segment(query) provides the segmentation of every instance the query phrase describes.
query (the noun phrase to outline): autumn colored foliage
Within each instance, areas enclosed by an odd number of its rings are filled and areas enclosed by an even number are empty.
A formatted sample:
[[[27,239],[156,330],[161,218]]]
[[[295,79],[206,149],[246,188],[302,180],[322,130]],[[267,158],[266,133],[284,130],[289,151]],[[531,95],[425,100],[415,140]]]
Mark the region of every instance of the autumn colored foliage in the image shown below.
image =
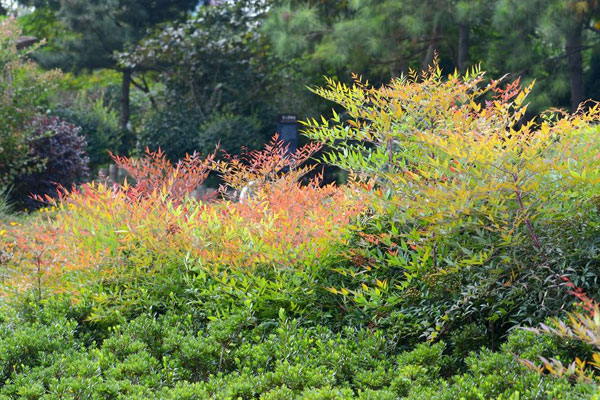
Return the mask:
[[[209,155],[205,160],[196,153],[187,156],[174,165],[167,159],[165,154],[159,149],[155,152],[146,149],[143,159],[132,159],[113,155],[113,159],[117,165],[125,170],[136,184],[132,187],[126,183],[124,189],[129,199],[135,201],[160,193],[174,203],[179,205],[195,189],[205,181],[210,172],[210,166],[214,159],[214,155]]]
[[[289,267],[298,268],[319,258],[339,243],[346,241],[351,221],[363,208],[358,193],[333,185],[320,185],[321,177],[317,175],[304,184],[298,180],[315,166],[302,166],[320,146],[311,144],[290,155],[279,140],[274,139],[264,151],[248,153],[245,160],[234,158],[216,162],[213,155],[203,160],[192,154],[173,166],[161,152],[148,152],[141,161],[115,156],[115,161],[128,171],[134,183],[125,182],[124,186],[110,186],[104,183],[90,183],[70,192],[64,191],[57,202],[47,196],[48,207],[31,219],[28,226],[9,226],[3,229],[4,252],[11,257],[4,266],[4,292],[42,287],[53,291],[77,290],[78,285],[122,275],[160,272],[161,265],[184,257],[208,268],[236,268],[252,270],[256,264],[268,264],[278,268]],[[211,169],[221,173],[225,184],[232,188],[239,189],[251,182],[256,182],[252,195],[242,202],[227,200],[204,201],[191,197],[191,192],[204,181]]]
[[[427,293],[453,305],[423,312],[423,318],[437,314],[437,321],[429,334],[433,338],[449,329],[455,319],[480,318],[479,303],[492,314],[485,317],[492,331],[508,329],[513,312],[526,319],[539,312],[551,313],[565,301],[551,295],[547,301],[539,301],[550,291],[562,292],[563,282],[558,278],[566,273],[567,258],[577,253],[573,248],[589,242],[585,235],[592,235],[597,226],[589,216],[598,214],[594,201],[600,186],[600,106],[594,102],[571,116],[554,109],[538,119],[528,117],[526,98],[534,86],[521,87],[518,80],[507,84],[493,80],[486,82],[483,73],[475,68],[463,77],[456,73],[445,77],[435,65],[421,74],[413,72],[381,87],[372,87],[358,78],[352,86],[329,80],[327,87],[314,89],[315,93],[342,106],[344,114],[333,111],[332,118],[306,121],[306,136],[329,146],[328,162],[349,171],[372,187],[368,202],[374,213],[359,220],[363,234],[356,244],[378,268],[361,275],[361,279],[348,280],[349,287],[333,287],[334,292],[366,304],[374,304],[364,299],[378,299],[377,305],[391,312],[399,302],[406,302],[406,290],[420,298],[418,287],[423,284],[430,289]],[[503,293],[495,303],[484,300],[486,293]],[[532,293],[531,303],[522,299]],[[465,280],[474,284],[465,287]]]
[[[588,382],[592,382],[597,378],[600,367],[600,306],[593,300],[580,288],[575,286],[569,279],[565,277],[566,286],[571,289],[570,293],[579,300],[579,310],[568,314],[568,320],[553,319],[547,324],[542,323],[538,328],[524,328],[538,335],[548,335],[565,340],[583,343],[592,347],[593,351],[588,361],[577,356],[573,361],[566,365],[560,359],[554,358],[539,357],[543,366],[539,366],[536,360],[520,360],[525,365],[531,369],[542,373],[546,372],[557,377],[567,377],[574,380]]]

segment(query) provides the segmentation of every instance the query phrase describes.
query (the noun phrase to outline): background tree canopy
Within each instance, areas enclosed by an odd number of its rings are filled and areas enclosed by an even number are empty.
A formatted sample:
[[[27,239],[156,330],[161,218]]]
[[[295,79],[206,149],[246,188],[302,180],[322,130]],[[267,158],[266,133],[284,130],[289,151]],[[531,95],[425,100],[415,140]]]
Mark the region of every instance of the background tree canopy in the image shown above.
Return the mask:
[[[360,72],[376,83],[407,72],[409,68],[422,69],[431,63],[434,53],[438,51],[442,67],[463,71],[470,65],[481,63],[483,68],[493,74],[508,73],[513,77],[537,78],[540,83],[534,103],[537,110],[551,106],[569,106],[574,109],[585,99],[597,95],[593,90],[593,83],[596,79],[590,60],[598,50],[598,32],[596,20],[600,9],[597,1],[536,0],[524,2],[511,0],[473,1],[448,0],[404,1],[383,1],[358,0],[321,2],[289,1],[271,9],[264,26],[278,55],[290,57],[306,57],[318,68],[332,69],[343,77],[350,71]]]
[[[596,0],[420,0],[247,0],[233,1],[163,0],[159,1],[119,0],[92,2],[80,0],[22,0],[5,4],[5,12],[17,13],[25,34],[47,39],[45,45],[35,52],[34,59],[44,68],[58,67],[67,72],[47,111],[79,126],[86,137],[92,170],[110,162],[107,151],[133,155],[147,148],[162,148],[172,160],[194,151],[206,153],[218,145],[233,153],[243,146],[257,148],[274,133],[277,113],[297,113],[302,118],[320,115],[332,106],[307,91],[329,76],[348,83],[355,72],[377,85],[431,64],[436,54],[442,70],[464,72],[478,63],[494,80],[503,77],[510,81],[520,78],[525,85],[536,79],[527,118],[553,106],[575,110],[582,101],[600,97],[600,8]]]
[[[122,51],[127,44],[135,43],[141,39],[148,28],[165,21],[178,19],[183,17],[198,4],[198,0],[161,0],[155,1],[133,0],[111,0],[96,2],[81,0],[23,0],[24,4],[34,6],[37,14],[41,17],[38,23],[30,25],[33,34],[38,28],[42,29],[41,34],[54,33],[52,50],[44,53],[39,59],[42,65],[77,71],[83,69],[93,70],[102,68],[119,69],[122,73],[121,114],[121,125],[125,130],[130,119],[129,100],[129,90],[133,73],[132,69],[119,67],[114,57],[115,52]],[[48,32],[49,27],[54,27],[54,32]]]

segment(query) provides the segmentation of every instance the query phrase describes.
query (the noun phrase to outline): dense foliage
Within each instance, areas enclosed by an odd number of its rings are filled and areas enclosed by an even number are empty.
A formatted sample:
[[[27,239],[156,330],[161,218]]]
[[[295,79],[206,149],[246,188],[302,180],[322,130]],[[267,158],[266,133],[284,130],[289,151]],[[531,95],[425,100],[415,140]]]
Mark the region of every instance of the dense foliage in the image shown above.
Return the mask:
[[[10,193],[13,201],[20,203],[30,210],[35,209],[41,206],[40,202],[31,197],[32,195],[56,197],[60,187],[70,188],[78,184],[86,182],[89,177],[88,157],[85,149],[86,145],[84,138],[80,134],[80,129],[74,125],[56,118],[42,117],[32,120],[31,127],[34,137],[29,144],[29,154],[35,160],[41,161],[43,166],[40,170],[19,175]]]
[[[451,370],[442,342],[432,345],[423,344],[410,351],[395,353],[390,348],[390,340],[380,331],[346,329],[336,334],[326,328],[308,327],[282,312],[270,324],[262,323],[251,311],[237,314],[226,319],[206,323],[178,314],[169,313],[156,317],[146,314],[112,328],[110,337],[99,343],[87,343],[75,320],[68,320],[53,313],[68,311],[81,315],[85,307],[72,307],[63,302],[42,313],[29,314],[25,317],[5,316],[2,328],[4,335],[0,342],[1,377],[8,380],[0,390],[2,398],[39,398],[216,399],[381,399],[475,399],[486,398],[509,399],[577,399],[591,397],[592,391],[585,384],[572,385],[566,380],[542,376],[519,365],[512,353],[534,355],[558,351],[556,343],[540,340],[521,332],[513,334],[499,354],[486,350],[468,357],[465,370],[448,379],[444,378]]]
[[[259,30],[261,20],[266,10],[264,2],[255,0],[246,0],[234,2],[222,2],[214,6],[201,8],[196,15],[185,22],[168,26],[153,34],[119,56],[122,65],[129,68],[152,71],[159,74],[157,79],[164,87],[160,94],[161,101],[143,125],[138,136],[138,148],[163,149],[171,158],[179,158],[195,150],[208,154],[218,142],[227,152],[236,153],[244,146],[254,149],[260,148],[274,132],[275,117],[280,110],[276,110],[277,100],[292,94],[281,93],[281,62],[268,55],[266,40]]]
[[[479,62],[496,80],[507,73],[512,80],[521,77],[525,85],[537,80],[526,119],[554,106],[575,110],[583,100],[599,97],[600,7],[596,0],[426,0],[422,1],[258,0],[168,0],[150,2],[137,0],[102,2],[93,5],[83,1],[43,0],[13,0],[5,11],[17,14],[26,34],[48,39],[48,44],[36,51],[34,57],[46,67],[55,66],[78,73],[80,80],[92,82],[107,67],[116,78],[110,85],[111,97],[103,114],[95,102],[78,101],[71,107],[60,100],[50,106],[52,112],[80,126],[87,137],[93,171],[108,161],[106,149],[127,155],[141,154],[147,146],[156,151],[160,147],[174,161],[195,150],[207,155],[219,141],[228,152],[237,153],[242,145],[257,149],[276,132],[275,120],[278,113],[296,113],[305,118],[324,114],[326,102],[308,94],[304,87],[322,83],[323,74],[349,84],[353,73],[363,74],[378,86],[413,69],[426,69],[438,54],[441,67],[463,73]],[[63,87],[56,99],[80,97],[81,86]],[[101,85],[85,95],[97,100],[106,88]],[[112,116],[119,118],[119,132],[113,132]],[[110,124],[99,125],[101,118],[111,116]],[[326,170],[326,181],[332,171]]]
[[[117,63],[113,53],[124,50],[125,46],[136,42],[142,38],[148,29],[166,21],[181,18],[198,4],[198,0],[163,0],[159,1],[127,0],[90,3],[84,0],[23,0],[19,3],[36,7],[40,20],[30,25],[31,34],[48,36],[55,43],[38,57],[45,66],[60,67],[66,70],[97,69],[104,68],[115,69],[122,73],[122,84],[120,104],[121,112],[121,128],[125,131],[129,130],[130,112],[130,89],[133,72],[132,68],[121,68]]]
[[[341,79],[349,79],[351,72],[361,73],[380,84],[412,69],[424,69],[432,63],[435,53],[439,53],[442,66],[464,72],[470,66],[480,63],[497,78],[506,73],[527,80],[537,79],[539,84],[532,100],[535,112],[539,112],[551,106],[565,106],[575,110],[584,99],[598,96],[597,88],[598,72],[592,60],[598,58],[600,5],[596,0],[532,0],[524,2],[512,0],[478,0],[330,1],[294,0],[282,2],[274,1],[276,5],[269,14],[264,26],[278,54],[289,57],[302,57],[311,61],[305,65],[305,70],[313,71],[325,68],[339,75]]]
[[[27,53],[23,50],[17,50],[17,42],[21,32],[17,23],[11,19],[0,20],[0,118],[1,122],[0,127],[0,190],[12,187],[15,183],[15,179],[22,173],[34,171],[42,167],[41,160],[35,160],[30,152],[29,141],[35,135],[32,131],[31,121],[40,114],[47,98],[48,92],[56,83],[57,73],[40,71],[35,64],[27,59]]]
[[[78,95],[73,99],[64,100],[66,96],[61,96],[61,102],[55,102],[52,113],[67,121],[79,127],[81,131],[81,135],[85,137],[86,141],[86,148],[90,161],[90,168],[94,170],[111,162],[109,152],[118,153],[127,151],[127,149],[121,147],[124,141],[122,132],[119,123],[119,115],[107,102],[105,96],[89,96],[85,92]]]
[[[596,363],[597,315],[572,303],[585,292],[596,302],[598,263],[599,111],[595,105],[574,115],[553,112],[524,124],[525,100],[531,88],[521,89],[517,82],[486,81],[479,71],[443,77],[436,66],[421,74],[412,73],[377,89],[357,80],[351,87],[333,80],[314,91],[345,109],[328,119],[306,121],[306,135],[317,140],[291,153],[275,138],[262,149],[237,156],[191,155],[172,163],[163,152],[147,151],[143,158],[113,157],[132,177],[122,186],[91,183],[61,194],[60,199],[47,198],[48,206],[25,220],[0,224],[2,299],[0,318],[0,397],[15,398],[366,399],[566,399],[597,398],[598,381],[582,369],[563,367],[575,359]],[[327,161],[349,171],[346,185],[323,185],[313,156],[324,149]],[[212,173],[219,173],[223,186],[217,195],[197,198],[191,192]],[[564,309],[575,310],[570,327],[555,321],[526,332],[551,317],[562,318]],[[542,375],[541,367],[556,374]]]
[[[393,308],[404,296],[406,289],[417,285],[428,293],[430,303],[417,296],[423,319],[432,321],[433,336],[464,320],[486,321],[489,336],[503,335],[516,321],[533,323],[560,309],[566,300],[560,289],[560,277],[567,276],[586,290],[597,283],[597,246],[596,231],[598,226],[597,189],[600,182],[599,168],[598,105],[572,116],[544,115],[541,121],[521,122],[526,110],[523,102],[530,89],[519,91],[518,80],[501,89],[497,80],[481,87],[482,74],[474,71],[463,80],[456,74],[444,79],[434,65],[416,85],[414,75],[398,79],[381,88],[372,88],[358,81],[351,87],[331,81],[328,88],[314,90],[319,94],[342,105],[345,110],[346,122],[335,113],[331,120],[307,121],[307,135],[330,145],[333,149],[327,160],[362,177],[375,186],[370,202],[377,212],[361,222],[367,236],[356,245],[365,249],[363,256],[374,260],[379,267],[363,275],[364,290],[356,280],[346,289],[359,299],[374,297],[370,281],[376,279],[388,283],[380,298],[382,309]],[[478,283],[465,286],[465,281]]]

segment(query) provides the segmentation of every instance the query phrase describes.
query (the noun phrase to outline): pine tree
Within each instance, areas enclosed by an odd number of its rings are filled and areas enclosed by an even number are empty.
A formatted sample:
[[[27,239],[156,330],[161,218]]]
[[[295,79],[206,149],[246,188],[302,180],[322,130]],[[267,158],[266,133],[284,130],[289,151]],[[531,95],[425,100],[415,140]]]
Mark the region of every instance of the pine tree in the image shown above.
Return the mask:
[[[595,18],[600,12],[600,6],[596,0],[534,0],[525,2],[514,0],[499,0],[494,11],[494,21],[495,29],[502,34],[491,46],[486,58],[488,64],[492,69],[509,71],[516,75],[535,77],[538,82],[537,89],[533,94],[538,93],[538,103],[546,106],[569,104],[574,111],[586,97],[584,80],[584,59],[586,50],[597,47],[597,35],[593,33]]]
[[[336,2],[328,8],[338,7],[337,18],[332,18],[321,5],[304,2],[287,3],[273,9],[265,25],[265,29],[273,42],[276,51],[285,56],[302,54],[311,56],[312,60],[322,65],[338,68],[349,67],[352,71],[367,74],[371,80],[385,81],[391,77],[407,72],[409,68],[423,68],[430,65],[436,52],[442,54],[455,67],[465,71],[469,61],[471,31],[485,19],[493,2],[481,0],[407,0],[403,1],[389,0],[357,0],[349,2]]]
[[[328,8],[317,2],[296,0],[273,8],[265,26],[276,51],[282,55],[308,57],[314,65],[327,69],[333,68],[335,76],[348,75],[350,71],[361,73],[378,83],[411,69],[422,69],[430,64],[436,51],[443,69],[464,71],[471,65],[479,63],[496,78],[508,73],[510,80],[521,76],[527,80],[538,79],[532,100],[535,112],[550,106],[570,106],[574,109],[593,92],[586,92],[585,71],[590,54],[599,51],[600,25],[600,2],[596,0],[376,0],[326,1]],[[337,17],[333,17],[324,10],[337,10]]]

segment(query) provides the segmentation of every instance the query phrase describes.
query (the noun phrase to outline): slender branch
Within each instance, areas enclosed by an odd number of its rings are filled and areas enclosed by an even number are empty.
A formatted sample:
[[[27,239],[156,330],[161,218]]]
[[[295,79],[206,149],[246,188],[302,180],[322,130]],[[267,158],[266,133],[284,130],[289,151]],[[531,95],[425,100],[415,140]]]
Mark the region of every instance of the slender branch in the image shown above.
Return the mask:
[[[154,110],[158,110],[158,108],[155,100],[150,91],[149,85],[143,76],[141,77],[143,85],[134,80],[132,75],[131,80],[132,84],[137,88],[146,94],[147,94],[150,100],[152,107]]]
[[[518,185],[518,176],[515,172],[512,175],[514,181],[516,185],[515,192],[519,206],[521,210],[524,214],[524,220],[529,231],[529,233],[537,250],[541,251],[542,249],[539,239],[534,229],[530,219],[526,214],[526,209],[523,202],[521,192]]]

